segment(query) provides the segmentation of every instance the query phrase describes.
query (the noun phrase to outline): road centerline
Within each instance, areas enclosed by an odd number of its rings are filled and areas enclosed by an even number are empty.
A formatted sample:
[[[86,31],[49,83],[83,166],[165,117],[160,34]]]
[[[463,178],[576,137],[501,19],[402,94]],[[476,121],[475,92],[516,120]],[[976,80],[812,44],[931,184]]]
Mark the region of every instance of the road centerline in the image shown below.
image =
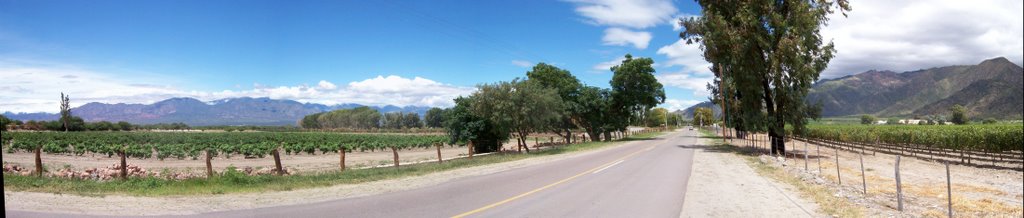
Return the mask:
[[[610,168],[623,162],[625,160],[621,160],[614,162],[614,163],[607,166],[601,168],[597,170],[592,172],[592,174],[595,174],[600,172],[606,169]],[[643,151],[648,151],[646,150],[645,150]]]
[[[652,145],[647,148],[629,154],[617,159],[600,165],[567,178],[558,181],[524,193],[500,201],[475,209],[451,217],[453,218],[461,218],[484,211],[521,198],[547,189],[591,173],[599,169],[608,167],[636,155],[653,149],[657,145]]]

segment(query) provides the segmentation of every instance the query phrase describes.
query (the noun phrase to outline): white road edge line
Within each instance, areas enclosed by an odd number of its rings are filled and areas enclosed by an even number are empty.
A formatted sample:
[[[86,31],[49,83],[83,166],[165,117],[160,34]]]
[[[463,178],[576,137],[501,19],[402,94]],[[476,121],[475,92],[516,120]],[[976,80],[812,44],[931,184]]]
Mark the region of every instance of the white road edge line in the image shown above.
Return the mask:
[[[624,160],[621,160],[617,161],[612,164],[599,169],[591,173],[594,174],[598,173],[604,170],[612,167],[623,162],[624,162]]]

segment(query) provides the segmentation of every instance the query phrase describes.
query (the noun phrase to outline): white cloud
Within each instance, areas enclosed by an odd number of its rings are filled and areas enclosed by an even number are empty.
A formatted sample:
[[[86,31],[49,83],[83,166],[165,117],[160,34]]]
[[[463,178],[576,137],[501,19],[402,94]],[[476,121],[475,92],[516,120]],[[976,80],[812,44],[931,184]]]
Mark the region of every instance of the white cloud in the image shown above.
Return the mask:
[[[674,17],[674,19],[670,20],[669,21],[672,26],[674,31],[681,31],[682,29],[682,25],[678,22],[682,19],[687,19],[699,16],[695,15],[683,13]]]
[[[318,83],[318,87],[325,90],[333,90],[337,88],[338,87],[334,84],[330,82],[323,80],[322,80]]]
[[[524,67],[524,68],[533,66],[533,63],[528,61],[520,60],[512,60],[511,63],[516,66],[520,67]]]
[[[683,110],[691,106],[692,106],[702,102],[701,101],[695,100],[690,100],[670,99],[666,99],[664,103],[659,106],[667,109],[671,112],[673,112],[677,110]]]
[[[621,57],[608,61],[599,63],[594,66],[593,66],[592,70],[594,70],[600,72],[606,72],[610,71],[610,68],[617,65],[621,64],[625,59],[625,57]]]
[[[605,34],[602,40],[605,45],[612,45],[625,46],[631,44],[638,49],[646,49],[652,37],[651,33],[647,32],[639,31],[633,31],[626,29],[613,27],[605,30]]]
[[[678,66],[682,67],[684,72],[689,73],[693,73],[707,75],[712,75],[710,70],[711,64],[706,61],[702,55],[703,53],[700,49],[698,44],[686,44],[685,41],[680,39],[674,43],[660,48],[658,49],[657,54],[664,55],[668,58],[667,63],[662,66],[667,67]]]
[[[368,105],[390,105],[405,106],[409,105],[447,107],[453,104],[452,99],[458,96],[471,94],[476,88],[455,86],[441,83],[421,77],[407,78],[396,76],[380,76],[360,81],[350,82],[346,87],[339,87],[332,83],[322,79],[314,88],[306,85],[272,87],[256,83],[252,89],[242,90],[202,91],[181,89],[174,87],[132,82],[121,78],[84,70],[60,68],[12,67],[0,65],[0,76],[4,82],[0,84],[0,111],[21,112],[56,112],[60,91],[69,94],[71,98],[71,106],[76,107],[90,102],[113,103],[140,103],[147,104],[174,97],[192,97],[206,102],[225,98],[248,97],[268,97],[274,99],[287,99],[307,103],[335,104],[344,103],[356,103]]]
[[[576,12],[582,16],[588,18],[588,22],[598,25],[631,27],[640,29],[654,26],[663,23],[677,13],[677,8],[668,0],[568,0],[576,5]]]
[[[834,40],[838,53],[821,77],[828,78],[863,72],[870,69],[904,71],[950,65],[976,64],[986,59],[1003,56],[1018,64],[1024,61],[1024,18],[1024,2],[1016,0],[978,1],[943,0],[922,0],[900,1],[874,0],[859,0],[850,2],[853,9],[846,18],[839,14],[832,15],[828,26],[822,29],[822,34],[825,41]]]
[[[694,74],[684,73],[663,73],[665,74],[656,75],[657,80],[664,85],[670,86],[692,91],[694,96],[706,97],[710,95],[710,92],[706,88],[709,83],[713,81],[713,76],[695,76]]]

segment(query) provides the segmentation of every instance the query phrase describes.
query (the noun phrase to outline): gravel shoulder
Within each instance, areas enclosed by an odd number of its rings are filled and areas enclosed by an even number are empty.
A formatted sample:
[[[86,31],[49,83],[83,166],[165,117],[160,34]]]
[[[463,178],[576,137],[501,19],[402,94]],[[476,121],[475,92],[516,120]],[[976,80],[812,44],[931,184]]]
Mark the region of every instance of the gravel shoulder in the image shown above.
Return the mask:
[[[802,199],[794,187],[762,177],[750,167],[742,157],[732,153],[717,151],[711,148],[707,139],[702,139],[701,146],[695,148],[691,175],[687,185],[685,199],[680,217],[821,217],[817,213],[817,205],[811,201]]]
[[[57,212],[69,214],[81,214],[107,216],[128,215],[183,215],[221,211],[313,203],[401,191],[434,185],[455,179],[472,176],[491,174],[507,170],[531,166],[592,153],[636,142],[622,142],[618,144],[585,151],[538,157],[508,162],[459,169],[420,176],[355,184],[338,185],[329,187],[277,192],[171,197],[143,197],[116,195],[101,197],[24,192],[4,192],[5,211],[10,210],[38,212]]]

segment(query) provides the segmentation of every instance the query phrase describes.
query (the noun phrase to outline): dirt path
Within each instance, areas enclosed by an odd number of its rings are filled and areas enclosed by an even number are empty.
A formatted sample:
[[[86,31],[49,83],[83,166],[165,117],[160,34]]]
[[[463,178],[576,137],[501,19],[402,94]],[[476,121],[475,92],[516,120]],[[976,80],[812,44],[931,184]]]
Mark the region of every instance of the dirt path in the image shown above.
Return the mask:
[[[746,162],[743,158],[734,154],[711,150],[706,139],[702,139],[704,145],[697,148],[694,154],[693,167],[688,185],[684,204],[680,217],[820,217],[815,213],[817,205],[810,201],[801,199],[794,188],[786,184],[771,181],[758,175]]]
[[[59,211],[63,213],[100,215],[182,215],[216,211],[235,210],[285,205],[304,204],[393,192],[429,186],[464,177],[490,174],[512,169],[525,167],[578,156],[639,142],[633,141],[586,151],[538,157],[521,160],[453,170],[420,176],[372,182],[278,192],[168,197],[140,197],[116,195],[101,197],[89,197],[73,195],[4,191],[5,210],[48,212]]]

